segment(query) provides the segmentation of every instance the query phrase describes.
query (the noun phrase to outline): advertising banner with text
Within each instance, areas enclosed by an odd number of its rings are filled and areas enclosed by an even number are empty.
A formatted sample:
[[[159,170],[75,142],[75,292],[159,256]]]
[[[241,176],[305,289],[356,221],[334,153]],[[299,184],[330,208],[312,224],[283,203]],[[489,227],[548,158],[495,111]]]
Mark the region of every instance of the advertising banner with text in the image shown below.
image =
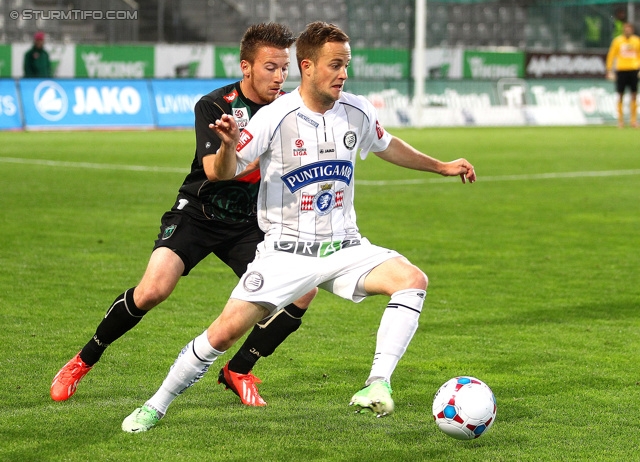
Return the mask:
[[[409,50],[395,49],[352,49],[352,57],[349,67],[349,77],[360,79],[370,79],[381,80],[390,79],[397,80],[410,77],[410,54]]]
[[[0,130],[13,130],[22,128],[22,120],[20,112],[20,107],[17,90],[16,82],[11,79],[0,79]]]
[[[204,95],[209,93],[215,89],[236,81],[236,79],[183,80],[155,80],[151,81],[151,86],[155,109],[157,126],[162,128],[175,127],[189,128],[194,126],[194,107],[198,100]]]
[[[606,53],[526,53],[526,78],[557,78],[568,79],[581,78],[602,79],[606,74]]]
[[[366,83],[351,82],[350,91],[364,94],[378,109],[381,122],[387,126],[444,126],[475,125],[479,126],[542,125],[577,125],[614,123],[616,119],[616,95],[613,83],[602,79],[581,79],[577,80],[559,79],[530,79],[506,78],[494,82],[444,81],[431,81],[427,83],[423,99],[419,107],[415,107],[402,82],[388,88],[368,90]],[[627,108],[629,95],[624,101]]]
[[[154,61],[154,46],[137,46],[133,45],[123,46],[93,45],[77,45],[75,62],[76,68],[75,77],[99,78],[104,79],[115,78],[124,79],[137,78],[141,79],[154,77],[155,68]]]
[[[25,118],[25,129],[51,129],[55,128],[74,129],[109,128],[152,128],[154,125],[148,80],[98,80],[92,79],[58,80],[23,79],[19,83]]]
[[[463,57],[463,78],[467,79],[482,80],[497,80],[503,78],[520,78],[524,77],[524,66],[525,56],[523,52],[492,52],[465,50]]]

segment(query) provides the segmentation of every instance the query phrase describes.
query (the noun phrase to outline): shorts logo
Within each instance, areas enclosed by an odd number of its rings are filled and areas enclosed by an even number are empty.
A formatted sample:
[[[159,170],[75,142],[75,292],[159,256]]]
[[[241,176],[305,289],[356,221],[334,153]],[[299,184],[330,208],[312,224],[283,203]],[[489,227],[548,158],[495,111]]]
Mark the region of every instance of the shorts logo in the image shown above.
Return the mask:
[[[264,279],[262,275],[258,272],[252,271],[246,275],[243,281],[243,288],[248,292],[256,292],[262,288],[264,284]]]
[[[211,147],[211,142],[206,142],[205,144],[205,148],[208,149]]]
[[[253,139],[253,135],[248,131],[247,130],[243,130],[240,135],[239,141],[237,147],[236,146],[236,151],[240,151],[245,147],[247,146],[249,142]]]
[[[173,224],[164,229],[162,236],[162,240],[166,240],[170,238],[176,229],[177,227],[177,225]]]
[[[335,208],[339,208],[343,207],[344,189],[337,191],[324,189],[315,195],[306,194],[302,194],[301,204],[300,208],[301,212],[311,211],[315,211],[317,215],[323,216],[328,214]]]
[[[349,150],[353,150],[357,143],[357,136],[355,132],[350,130],[346,132],[343,139],[345,147]]]
[[[298,241],[278,241],[274,243],[274,250],[305,256],[316,257],[320,257],[320,258],[329,256],[340,250],[350,247],[357,246],[361,244],[359,239],[346,239],[342,241],[316,242]]]
[[[296,139],[292,140],[292,147],[293,155],[294,157],[307,156],[307,151],[305,147],[304,146],[304,140],[297,138],[299,139]]]

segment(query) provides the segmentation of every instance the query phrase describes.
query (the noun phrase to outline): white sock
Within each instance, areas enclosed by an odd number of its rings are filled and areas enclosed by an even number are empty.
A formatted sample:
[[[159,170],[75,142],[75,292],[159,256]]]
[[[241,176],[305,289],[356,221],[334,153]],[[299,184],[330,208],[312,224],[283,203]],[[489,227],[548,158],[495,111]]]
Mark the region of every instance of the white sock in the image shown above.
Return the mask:
[[[155,394],[145,404],[158,411],[161,417],[166,413],[167,409],[174,399],[185,390],[199,380],[207,371],[209,367],[217,357],[224,353],[213,348],[209,343],[206,331],[188,343],[182,350],[175,361],[161,386]]]
[[[393,294],[382,317],[377,335],[377,340],[375,353],[370,375],[365,385],[381,379],[389,382],[392,374],[408,346],[418,326],[418,321],[426,295],[425,290],[411,289],[406,289]]]

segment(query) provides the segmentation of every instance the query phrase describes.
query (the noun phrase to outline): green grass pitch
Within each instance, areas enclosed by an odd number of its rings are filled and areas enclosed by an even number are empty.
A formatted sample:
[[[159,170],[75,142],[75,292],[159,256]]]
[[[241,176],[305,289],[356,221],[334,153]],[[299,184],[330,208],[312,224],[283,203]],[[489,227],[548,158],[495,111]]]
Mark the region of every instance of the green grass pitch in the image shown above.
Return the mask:
[[[234,395],[216,383],[217,371],[239,346],[231,349],[203,380],[177,399],[157,427],[145,434],[131,435],[120,431],[121,420],[155,392],[180,349],[211,322],[220,311],[237,278],[212,256],[180,282],[174,294],[124,337],[113,344],[70,401],[56,404],[49,397],[49,385],[57,370],[84,345],[115,296],[137,283],[145,268],[162,213],[171,206],[193,156],[194,138],[192,131],[113,132],[0,132],[0,181],[2,220],[0,263],[0,461],[172,461],[176,460],[265,461],[606,461],[637,460],[640,449],[640,131],[607,127],[575,128],[495,128],[391,130],[421,150],[445,161],[466,156],[477,168],[478,182],[464,185],[455,179],[400,169],[372,156],[356,165],[356,204],[361,232],[375,243],[398,250],[429,275],[430,285],[419,328],[392,380],[397,413],[385,419],[353,414],[347,403],[369,374],[377,327],[386,299],[376,296],[356,305],[321,291],[301,326],[275,354],[259,362],[253,371],[264,381],[259,390],[270,405],[260,409],[243,407]],[[474,375],[491,385],[498,402],[497,422],[483,438],[468,442],[455,441],[437,430],[431,415],[432,396],[441,384],[456,375]]]

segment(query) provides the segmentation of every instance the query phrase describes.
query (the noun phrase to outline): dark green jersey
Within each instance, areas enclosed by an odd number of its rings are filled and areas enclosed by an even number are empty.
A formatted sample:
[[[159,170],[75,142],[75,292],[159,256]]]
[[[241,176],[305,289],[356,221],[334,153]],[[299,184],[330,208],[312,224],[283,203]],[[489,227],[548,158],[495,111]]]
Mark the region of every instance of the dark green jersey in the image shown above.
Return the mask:
[[[24,57],[24,77],[30,78],[48,78],[52,77],[50,60],[47,51],[41,48],[37,48],[34,46],[29,50],[27,51]]]
[[[179,198],[189,201],[184,207],[202,217],[227,222],[244,222],[256,220],[257,200],[260,179],[259,170],[238,180],[210,182],[207,178],[203,168],[202,159],[208,155],[215,155],[220,145],[220,140],[214,131],[209,128],[209,124],[215,122],[224,114],[232,114],[241,131],[245,127],[248,121],[263,105],[258,105],[245,98],[241,91],[239,82],[214,90],[201,98],[194,107],[195,117],[196,149],[190,172],[185,179],[179,191]]]

